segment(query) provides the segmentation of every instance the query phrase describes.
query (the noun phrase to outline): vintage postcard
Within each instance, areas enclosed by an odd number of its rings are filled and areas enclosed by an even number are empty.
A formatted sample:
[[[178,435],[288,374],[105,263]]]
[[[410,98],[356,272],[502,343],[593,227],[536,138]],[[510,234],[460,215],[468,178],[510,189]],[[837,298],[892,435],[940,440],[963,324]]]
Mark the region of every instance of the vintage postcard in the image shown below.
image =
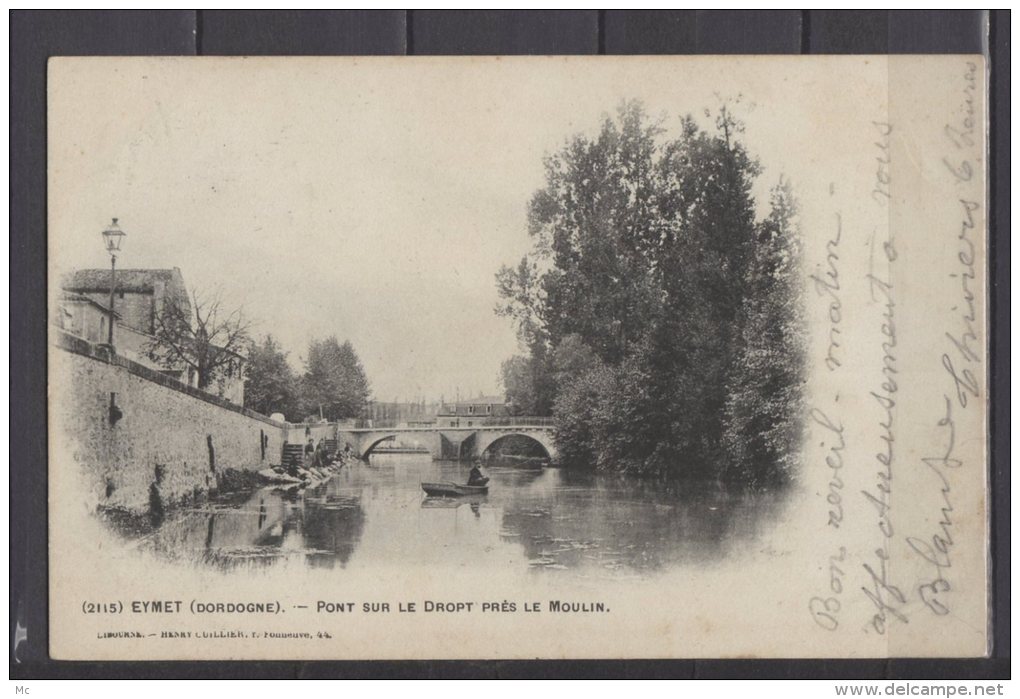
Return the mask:
[[[783,57],[54,58],[48,66],[50,651],[56,659],[410,659],[982,656],[988,652],[986,72],[981,56]]]

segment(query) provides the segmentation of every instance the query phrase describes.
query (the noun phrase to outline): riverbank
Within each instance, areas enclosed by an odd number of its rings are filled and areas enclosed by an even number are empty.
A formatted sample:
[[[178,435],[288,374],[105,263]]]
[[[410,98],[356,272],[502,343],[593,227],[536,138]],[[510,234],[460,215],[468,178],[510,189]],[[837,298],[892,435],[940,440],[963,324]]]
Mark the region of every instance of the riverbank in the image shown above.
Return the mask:
[[[356,461],[352,456],[341,452],[336,454],[324,465],[314,466],[309,458],[303,466],[274,466],[260,471],[226,468],[216,474],[215,486],[207,489],[197,488],[180,496],[160,489],[160,473],[150,487],[148,509],[143,510],[101,505],[97,508],[98,517],[124,536],[131,537],[146,535],[156,530],[177,513],[190,508],[203,506],[211,501],[228,502],[245,499],[258,490],[268,487],[291,491],[295,493],[321,485],[339,473],[345,467]]]

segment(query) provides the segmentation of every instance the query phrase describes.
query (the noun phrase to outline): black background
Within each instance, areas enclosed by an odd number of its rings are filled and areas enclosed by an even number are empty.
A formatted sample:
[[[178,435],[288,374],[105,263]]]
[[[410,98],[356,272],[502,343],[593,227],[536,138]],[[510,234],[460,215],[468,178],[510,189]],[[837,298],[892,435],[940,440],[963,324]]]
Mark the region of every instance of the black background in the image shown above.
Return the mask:
[[[12,678],[349,677],[827,678],[896,679],[1008,678],[1010,653],[1009,292],[1009,55],[1009,11],[438,11],[10,11],[10,294],[11,400],[10,439],[10,672]],[[990,59],[990,161],[989,264],[991,329],[990,348],[993,657],[974,660],[673,660],[639,661],[204,662],[86,663],[53,661],[48,658],[46,331],[46,60],[55,55],[331,55],[598,54],[745,54],[750,53],[815,54],[838,53],[985,53]],[[14,648],[15,625],[27,630],[27,639]]]

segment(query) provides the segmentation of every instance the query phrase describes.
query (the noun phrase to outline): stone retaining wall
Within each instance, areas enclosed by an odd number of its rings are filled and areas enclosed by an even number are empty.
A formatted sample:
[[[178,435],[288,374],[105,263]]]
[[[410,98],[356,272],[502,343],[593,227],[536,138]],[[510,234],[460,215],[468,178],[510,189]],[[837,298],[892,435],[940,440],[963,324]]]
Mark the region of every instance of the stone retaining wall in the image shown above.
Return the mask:
[[[110,356],[106,348],[56,330],[55,349],[50,352],[51,412],[54,443],[67,444],[67,448],[52,451],[50,478],[62,478],[76,470],[88,490],[86,505],[115,507],[138,513],[148,512],[154,491],[168,505],[187,500],[216,486],[216,474],[226,469],[259,470],[280,461],[283,441],[287,438],[288,426],[180,382],[119,355]],[[111,419],[111,399],[115,409]]]

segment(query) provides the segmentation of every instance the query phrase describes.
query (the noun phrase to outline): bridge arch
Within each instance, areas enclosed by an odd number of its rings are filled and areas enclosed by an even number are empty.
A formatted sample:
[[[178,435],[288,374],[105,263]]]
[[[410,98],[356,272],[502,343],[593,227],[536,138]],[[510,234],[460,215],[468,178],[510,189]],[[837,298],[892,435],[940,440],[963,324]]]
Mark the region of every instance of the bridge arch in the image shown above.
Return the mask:
[[[479,457],[483,457],[492,447],[509,438],[524,438],[541,448],[545,459],[556,459],[556,450],[550,434],[544,431],[499,431],[497,432],[477,432],[476,453]]]
[[[366,436],[365,445],[360,450],[359,458],[364,459],[368,459],[368,458],[376,447],[385,442],[395,440],[397,434],[394,433],[381,436],[375,435]]]
[[[432,433],[416,430],[386,429],[385,430],[353,431],[346,431],[339,434],[338,444],[350,443],[357,458],[366,460],[380,444],[396,439],[409,439],[418,446],[425,448],[434,460],[441,457],[438,433]]]

